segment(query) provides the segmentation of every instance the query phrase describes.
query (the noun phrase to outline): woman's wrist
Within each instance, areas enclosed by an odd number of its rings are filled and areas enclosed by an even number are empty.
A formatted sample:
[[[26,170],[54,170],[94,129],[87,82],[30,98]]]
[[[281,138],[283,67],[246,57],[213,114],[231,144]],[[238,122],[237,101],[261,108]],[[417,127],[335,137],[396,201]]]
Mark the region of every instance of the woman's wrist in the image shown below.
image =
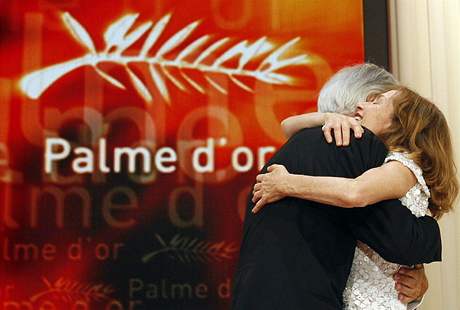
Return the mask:
[[[331,113],[327,112],[321,112],[320,124],[321,126],[325,124],[328,118]]]
[[[289,196],[294,197],[296,194],[296,175],[288,173],[289,174],[284,175],[281,183],[280,190],[281,194],[285,196]]]

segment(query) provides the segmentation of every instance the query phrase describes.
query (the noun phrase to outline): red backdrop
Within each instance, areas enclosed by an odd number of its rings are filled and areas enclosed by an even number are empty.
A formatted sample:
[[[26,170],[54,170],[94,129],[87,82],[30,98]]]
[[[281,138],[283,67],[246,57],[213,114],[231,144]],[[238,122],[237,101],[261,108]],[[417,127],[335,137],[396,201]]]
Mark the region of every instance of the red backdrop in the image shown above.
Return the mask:
[[[26,1],[0,0],[0,226],[0,304],[3,309],[225,309],[229,307],[231,279],[237,257],[246,198],[258,169],[284,140],[279,124],[282,119],[294,114],[315,110],[318,91],[330,75],[341,67],[364,61],[362,0],[345,1],[277,0],[185,0],[128,1],[50,0]],[[144,172],[142,158],[138,157],[134,171],[129,171],[125,161],[120,172],[114,172],[114,148],[138,146],[150,151],[152,170]],[[71,154],[53,165],[50,172],[45,171],[46,138],[63,138],[71,143]],[[95,156],[92,172],[78,173],[74,161],[83,155],[72,153],[78,147],[86,147]],[[101,153],[106,153],[110,173],[99,170]],[[227,59],[221,57],[236,45],[240,48]],[[107,141],[107,149],[99,150],[100,138]]]

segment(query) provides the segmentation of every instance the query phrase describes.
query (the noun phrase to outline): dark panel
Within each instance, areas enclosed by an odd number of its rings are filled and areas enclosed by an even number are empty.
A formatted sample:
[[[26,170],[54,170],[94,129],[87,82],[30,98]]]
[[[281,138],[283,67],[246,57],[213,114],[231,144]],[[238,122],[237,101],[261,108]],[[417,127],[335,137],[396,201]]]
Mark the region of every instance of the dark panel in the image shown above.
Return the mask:
[[[388,70],[390,66],[389,57],[388,23],[388,6],[386,0],[363,0],[364,16],[364,27],[365,49],[365,59],[367,62],[371,62],[381,66]]]

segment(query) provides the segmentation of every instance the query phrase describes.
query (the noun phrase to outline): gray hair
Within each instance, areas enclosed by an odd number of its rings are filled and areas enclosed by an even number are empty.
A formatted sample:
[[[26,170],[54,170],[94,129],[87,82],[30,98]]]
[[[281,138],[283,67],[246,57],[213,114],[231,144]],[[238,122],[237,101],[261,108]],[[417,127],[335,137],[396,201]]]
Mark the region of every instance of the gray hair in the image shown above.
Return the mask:
[[[332,112],[346,114],[350,114],[355,112],[357,104],[366,100],[369,96],[384,92],[393,86],[398,85],[398,82],[391,73],[382,68],[370,63],[365,63],[347,67],[340,70],[327,81],[319,93],[318,104],[318,111],[323,112]]]

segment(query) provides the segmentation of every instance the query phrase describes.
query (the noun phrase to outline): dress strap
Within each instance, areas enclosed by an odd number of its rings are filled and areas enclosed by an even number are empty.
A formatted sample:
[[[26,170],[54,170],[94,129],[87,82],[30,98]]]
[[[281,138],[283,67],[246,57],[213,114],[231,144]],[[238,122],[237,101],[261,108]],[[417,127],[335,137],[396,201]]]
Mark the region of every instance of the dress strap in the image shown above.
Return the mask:
[[[385,163],[389,162],[390,161],[397,161],[401,163],[410,170],[414,174],[424,193],[429,197],[430,197],[430,192],[423,177],[423,172],[421,168],[411,159],[409,157],[407,153],[399,152],[389,152],[386,158],[385,159]]]

